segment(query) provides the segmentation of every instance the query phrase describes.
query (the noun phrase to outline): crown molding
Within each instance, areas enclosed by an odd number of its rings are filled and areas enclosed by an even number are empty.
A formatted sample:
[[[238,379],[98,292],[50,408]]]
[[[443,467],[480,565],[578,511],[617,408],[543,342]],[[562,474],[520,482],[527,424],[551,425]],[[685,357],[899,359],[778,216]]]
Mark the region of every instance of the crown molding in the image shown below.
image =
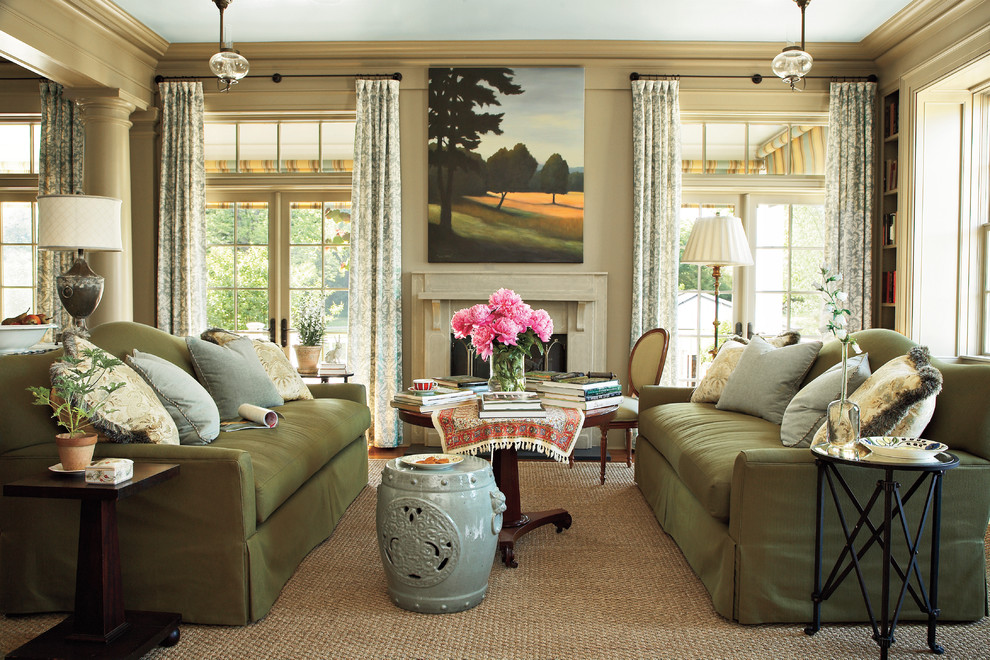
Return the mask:
[[[907,6],[869,34],[860,42],[865,56],[872,60],[876,60],[895,47],[911,39],[922,40],[937,32],[947,23],[955,20],[960,16],[984,4],[986,0],[917,0]]]

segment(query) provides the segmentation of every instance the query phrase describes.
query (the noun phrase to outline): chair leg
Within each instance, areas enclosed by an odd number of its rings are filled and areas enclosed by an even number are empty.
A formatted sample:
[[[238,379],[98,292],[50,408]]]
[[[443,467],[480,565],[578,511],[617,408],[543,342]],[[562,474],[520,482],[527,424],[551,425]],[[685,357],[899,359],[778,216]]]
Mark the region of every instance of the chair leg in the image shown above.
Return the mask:
[[[627,428],[625,431],[626,459],[626,463],[627,467],[632,467],[632,428]]]

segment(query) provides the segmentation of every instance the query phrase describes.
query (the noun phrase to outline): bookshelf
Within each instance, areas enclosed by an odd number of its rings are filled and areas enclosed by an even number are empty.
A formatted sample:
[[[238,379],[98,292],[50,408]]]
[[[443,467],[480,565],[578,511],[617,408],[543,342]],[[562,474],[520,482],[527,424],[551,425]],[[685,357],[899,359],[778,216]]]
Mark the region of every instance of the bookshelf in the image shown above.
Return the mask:
[[[883,97],[881,124],[882,128],[880,188],[879,220],[876,224],[875,243],[878,247],[877,263],[880,276],[875,294],[876,305],[874,326],[896,330],[898,288],[900,284],[897,277],[897,245],[899,229],[898,214],[898,190],[899,90],[894,90]]]

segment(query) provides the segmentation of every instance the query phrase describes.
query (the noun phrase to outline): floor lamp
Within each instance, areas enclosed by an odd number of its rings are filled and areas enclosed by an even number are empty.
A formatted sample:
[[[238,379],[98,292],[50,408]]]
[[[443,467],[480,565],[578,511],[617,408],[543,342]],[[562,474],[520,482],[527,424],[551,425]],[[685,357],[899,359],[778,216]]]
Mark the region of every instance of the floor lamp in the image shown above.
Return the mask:
[[[738,217],[717,215],[713,217],[703,217],[695,222],[681,258],[681,263],[708,266],[712,267],[715,285],[715,309],[714,332],[715,342],[711,353],[714,358],[718,348],[718,306],[721,272],[722,266],[746,266],[754,264],[748,240]]]
[[[93,271],[84,258],[84,251],[122,251],[121,225],[121,200],[109,197],[82,195],[40,195],[38,201],[39,249],[56,250],[77,250],[77,255],[73,264],[67,271],[56,277],[56,290],[65,309],[73,318],[73,328],[76,333],[88,336],[87,319],[98,307],[104,288],[104,278]]]

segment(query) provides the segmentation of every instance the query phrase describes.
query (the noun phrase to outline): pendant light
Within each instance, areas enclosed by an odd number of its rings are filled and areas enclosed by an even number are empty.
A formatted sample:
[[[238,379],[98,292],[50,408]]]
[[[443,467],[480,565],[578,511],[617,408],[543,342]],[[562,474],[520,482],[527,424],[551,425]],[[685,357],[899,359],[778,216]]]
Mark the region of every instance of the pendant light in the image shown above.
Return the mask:
[[[773,73],[789,84],[792,91],[803,91],[804,85],[796,88],[796,84],[800,81],[810,72],[813,62],[812,56],[805,51],[805,9],[811,0],[793,0],[801,9],[801,46],[788,46],[772,60],[772,67]]]
[[[212,0],[220,12],[220,26],[219,51],[210,58],[209,65],[211,70],[218,78],[218,89],[223,92],[229,91],[231,85],[236,83],[249,72],[249,62],[234,49],[231,44],[225,42],[223,16],[225,10],[233,0]]]

